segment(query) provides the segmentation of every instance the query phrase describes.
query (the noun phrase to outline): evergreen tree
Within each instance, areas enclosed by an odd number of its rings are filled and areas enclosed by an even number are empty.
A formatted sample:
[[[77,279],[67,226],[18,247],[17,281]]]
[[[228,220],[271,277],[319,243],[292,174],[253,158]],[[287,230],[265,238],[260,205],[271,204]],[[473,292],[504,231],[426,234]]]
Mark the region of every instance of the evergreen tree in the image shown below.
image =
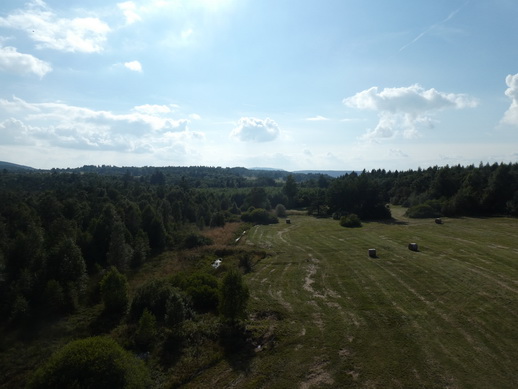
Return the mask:
[[[123,272],[127,271],[128,267],[132,259],[133,251],[130,245],[126,243],[125,234],[126,230],[125,226],[119,218],[113,223],[111,231],[109,247],[107,255],[108,264],[116,267],[119,271]]]
[[[283,188],[283,193],[287,196],[288,202],[288,208],[292,208],[296,205],[295,202],[298,191],[297,183],[296,182],[293,176],[291,174],[287,176],[285,184]]]
[[[249,296],[249,289],[243,281],[241,273],[236,270],[230,270],[225,276],[222,281],[220,292],[220,299],[219,310],[223,318],[231,322],[235,322],[246,317],[246,312]]]
[[[101,297],[105,307],[105,311],[111,313],[121,313],[125,312],[128,306],[129,300],[128,292],[129,288],[128,282],[126,276],[120,273],[115,267],[111,267],[107,273],[104,276],[100,282]]]

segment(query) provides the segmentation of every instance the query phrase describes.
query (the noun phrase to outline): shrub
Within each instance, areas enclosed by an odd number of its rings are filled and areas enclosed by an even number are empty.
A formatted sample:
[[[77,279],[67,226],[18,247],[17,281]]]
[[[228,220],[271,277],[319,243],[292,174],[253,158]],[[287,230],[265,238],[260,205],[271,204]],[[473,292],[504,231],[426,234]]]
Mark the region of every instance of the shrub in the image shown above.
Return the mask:
[[[186,236],[186,237],[184,241],[184,247],[188,249],[189,249],[206,245],[209,245],[213,243],[211,239],[207,237],[195,233],[191,233]]]
[[[239,257],[239,268],[244,269],[242,270],[246,273],[250,273],[252,271],[253,267],[252,257],[250,253],[242,253]]]
[[[130,319],[135,321],[140,319],[145,309],[148,309],[159,321],[163,321],[165,318],[167,303],[170,297],[174,293],[174,289],[167,280],[163,279],[164,280],[154,280],[150,281],[138,288],[132,301],[130,309]]]
[[[340,224],[341,226],[349,228],[362,227],[362,224],[360,218],[355,214],[350,214],[346,216],[342,216],[340,219]]]
[[[441,216],[441,203],[438,201],[428,201],[424,203],[416,205],[411,207],[407,210],[406,215],[411,218],[435,218]]]
[[[190,298],[195,309],[202,312],[205,312],[217,309],[219,301],[218,288],[218,282],[217,278],[209,274],[200,272],[189,275],[190,276],[179,275],[173,279],[173,285],[178,287],[184,291]]]
[[[277,204],[276,208],[275,209],[275,213],[277,217],[279,217],[283,218],[287,215],[285,206],[282,204]]]
[[[149,374],[144,364],[125,350],[112,339],[107,337],[93,337],[71,342],[53,354],[47,362],[36,371],[29,383],[28,388],[133,388],[137,389],[147,387],[149,383]]]
[[[270,213],[266,210],[262,208],[256,208],[242,214],[241,219],[246,222],[251,222],[257,224],[264,224],[262,225],[278,223],[278,218]]]

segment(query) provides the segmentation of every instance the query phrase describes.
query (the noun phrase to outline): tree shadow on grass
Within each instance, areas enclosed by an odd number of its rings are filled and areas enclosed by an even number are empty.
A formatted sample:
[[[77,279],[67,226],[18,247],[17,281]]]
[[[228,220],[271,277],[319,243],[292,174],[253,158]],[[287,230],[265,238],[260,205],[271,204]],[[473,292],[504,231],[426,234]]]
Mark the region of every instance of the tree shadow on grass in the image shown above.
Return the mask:
[[[405,221],[391,218],[393,219],[388,219],[376,220],[376,222],[377,222],[388,225],[407,225],[410,223]]]
[[[246,330],[244,325],[240,323],[226,323],[222,325],[220,336],[220,343],[224,350],[224,357],[232,367],[235,370],[243,372],[249,372],[250,368],[251,362],[255,355],[254,347]]]

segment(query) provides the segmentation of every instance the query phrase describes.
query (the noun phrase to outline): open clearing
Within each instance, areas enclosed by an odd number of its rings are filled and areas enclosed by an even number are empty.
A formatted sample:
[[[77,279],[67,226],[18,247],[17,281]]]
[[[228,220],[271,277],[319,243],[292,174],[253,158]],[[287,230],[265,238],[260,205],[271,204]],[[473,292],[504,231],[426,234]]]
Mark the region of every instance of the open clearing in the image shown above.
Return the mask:
[[[211,382],[220,387],[308,388],[313,387],[402,388],[518,388],[518,220],[509,218],[472,218],[444,219],[444,224],[438,225],[431,219],[411,220],[403,217],[401,208],[392,211],[398,222],[388,224],[372,222],[356,229],[341,228],[335,220],[292,215],[290,224],[255,226],[239,244],[267,248],[272,254],[260,261],[245,278],[251,290],[251,314],[262,318],[251,324],[251,330],[263,335],[252,358],[236,368],[221,362],[200,373],[187,387]],[[412,252],[406,247],[411,241],[419,244],[419,252]],[[368,258],[367,250],[376,247],[378,258]]]

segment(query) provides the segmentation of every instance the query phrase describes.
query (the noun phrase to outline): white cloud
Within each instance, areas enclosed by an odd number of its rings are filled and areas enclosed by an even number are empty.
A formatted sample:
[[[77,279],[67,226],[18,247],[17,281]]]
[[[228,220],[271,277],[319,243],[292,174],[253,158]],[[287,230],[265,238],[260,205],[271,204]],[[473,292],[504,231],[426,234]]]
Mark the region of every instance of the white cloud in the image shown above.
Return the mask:
[[[32,130],[19,120],[12,118],[0,122],[0,144],[5,145],[9,145],[30,144],[31,142],[26,135]]]
[[[390,149],[389,152],[390,156],[401,158],[407,158],[410,156],[404,152],[400,149]]]
[[[32,103],[16,98],[12,100],[0,99],[0,117],[8,115],[7,119],[0,124],[0,138],[3,144],[19,144],[22,140],[33,143],[38,142],[51,147],[56,146],[66,148],[97,150],[108,150],[126,152],[148,152],[156,148],[166,148],[178,143],[186,143],[203,139],[203,134],[190,131],[188,127],[189,119],[176,119],[166,116],[166,111],[158,105],[145,105],[134,108],[132,113],[118,114],[107,111],[97,111],[82,107],[72,106],[61,103]]]
[[[117,4],[118,8],[122,11],[126,19],[126,24],[132,24],[142,19],[138,12],[138,9],[136,4],[132,1],[127,1],[125,2],[119,3]]]
[[[305,120],[310,121],[327,121],[330,119],[325,117],[324,117],[320,115],[316,115],[318,116],[306,118]]]
[[[232,131],[230,136],[241,141],[250,142],[267,142],[276,139],[280,133],[277,123],[269,118],[264,119],[259,119],[251,117],[241,117],[236,126]]]
[[[432,128],[434,122],[431,116],[435,112],[448,108],[459,109],[477,106],[477,101],[473,98],[463,94],[446,93],[431,89],[425,90],[418,83],[408,87],[388,88],[378,91],[378,87],[373,87],[358,93],[343,100],[344,104],[348,107],[378,111],[379,120],[377,126],[373,129],[368,131],[362,138],[367,139],[392,138],[398,135],[408,138],[417,137],[421,128]]]
[[[9,73],[22,74],[32,73],[40,77],[42,77],[53,70],[50,64],[35,57],[29,54],[19,53],[16,48],[7,46],[8,47],[0,47],[0,71],[4,71]]]
[[[95,17],[59,18],[43,1],[39,0],[28,4],[26,9],[20,9],[15,11],[6,17],[0,17],[0,26],[20,30],[27,32],[30,38],[37,43],[37,48],[48,48],[61,51],[70,52],[80,52],[91,53],[103,51],[103,45],[107,39],[107,35],[111,30],[107,24]]]
[[[128,62],[124,63],[124,66],[131,71],[142,72],[142,66],[140,62],[138,61],[130,61],[132,62]]]
[[[505,113],[501,121],[503,123],[518,126],[518,74],[513,75],[508,75],[506,78],[506,83],[508,87],[505,92],[505,95],[511,99],[511,105]]]
[[[140,113],[153,115],[156,114],[162,114],[169,113],[172,111],[171,110],[168,106],[164,105],[156,105],[144,104],[146,105],[134,106],[133,110]]]

